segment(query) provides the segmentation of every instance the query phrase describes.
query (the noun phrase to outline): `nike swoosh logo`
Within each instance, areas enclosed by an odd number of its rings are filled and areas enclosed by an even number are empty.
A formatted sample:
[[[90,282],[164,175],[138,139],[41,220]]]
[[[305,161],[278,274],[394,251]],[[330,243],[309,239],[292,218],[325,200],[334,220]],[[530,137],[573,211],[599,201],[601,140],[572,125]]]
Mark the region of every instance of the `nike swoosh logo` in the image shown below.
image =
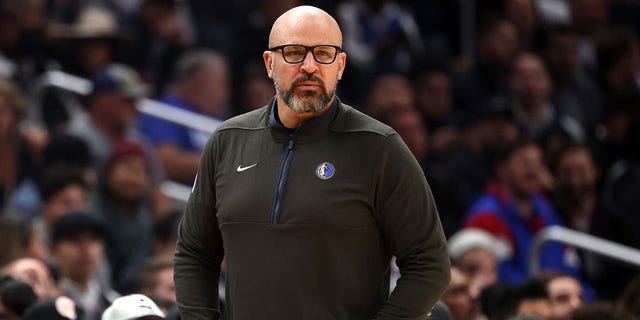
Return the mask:
[[[255,163],[255,164],[244,167],[243,167],[240,165],[238,166],[236,170],[237,172],[241,172],[251,168],[257,165],[257,163]]]

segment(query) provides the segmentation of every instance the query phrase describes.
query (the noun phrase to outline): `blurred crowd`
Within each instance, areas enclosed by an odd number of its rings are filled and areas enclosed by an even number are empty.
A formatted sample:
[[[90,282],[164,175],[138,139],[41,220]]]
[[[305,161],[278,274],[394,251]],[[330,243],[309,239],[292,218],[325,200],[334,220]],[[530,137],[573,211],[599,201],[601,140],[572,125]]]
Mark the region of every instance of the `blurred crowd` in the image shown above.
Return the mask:
[[[505,319],[640,319],[640,269],[563,243],[549,243],[539,251],[540,274],[531,274],[529,264],[534,235],[547,226],[562,226],[633,248],[640,248],[640,13],[640,2],[631,0],[504,0],[482,1],[420,0],[225,0],[0,0],[0,267],[0,319],[41,319],[37,315],[57,313],[60,319],[100,319],[109,306],[126,310],[139,303],[177,320],[172,261],[181,209],[160,187],[165,180],[191,186],[209,131],[187,127],[139,111],[137,104],[143,99],[152,99],[179,110],[192,112],[217,121],[267,105],[274,95],[273,84],[264,71],[262,57],[273,20],[288,8],[303,4],[316,5],[335,16],[342,29],[348,66],[337,91],[341,100],[395,128],[425,170],[449,244],[453,280],[441,299],[450,320]],[[57,70],[89,81],[89,87],[83,95],[69,88],[85,85],[54,77]]]

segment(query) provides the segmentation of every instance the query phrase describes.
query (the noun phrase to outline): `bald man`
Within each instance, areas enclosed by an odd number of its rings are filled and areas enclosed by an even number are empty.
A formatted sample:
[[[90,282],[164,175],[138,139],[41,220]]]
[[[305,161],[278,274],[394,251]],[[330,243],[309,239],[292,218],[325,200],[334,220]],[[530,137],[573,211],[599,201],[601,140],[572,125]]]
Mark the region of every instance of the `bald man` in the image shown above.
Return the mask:
[[[449,282],[450,274],[446,243],[432,195],[419,165],[399,136],[392,129],[340,102],[334,91],[345,69],[347,56],[343,49],[340,27],[330,15],[316,7],[302,6],[287,11],[275,21],[269,39],[269,48],[262,54],[267,73],[274,83],[277,95],[267,106],[226,121],[214,133],[203,152],[195,184],[180,225],[175,260],[175,278],[177,301],[182,319],[218,319],[220,315],[218,288],[221,260],[226,260],[225,315],[228,320],[285,319],[424,319]],[[391,257],[396,255],[401,274],[393,293],[388,294]]]

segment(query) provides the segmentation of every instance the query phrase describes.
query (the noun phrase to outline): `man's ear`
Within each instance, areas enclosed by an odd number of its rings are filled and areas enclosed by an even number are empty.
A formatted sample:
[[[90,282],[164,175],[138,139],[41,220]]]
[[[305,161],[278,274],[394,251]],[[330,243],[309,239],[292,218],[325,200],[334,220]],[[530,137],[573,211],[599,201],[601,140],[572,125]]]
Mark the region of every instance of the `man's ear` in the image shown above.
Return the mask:
[[[347,56],[345,52],[340,52],[338,57],[339,61],[338,80],[341,80],[342,76],[346,66],[346,58]]]
[[[273,80],[272,74],[273,75],[274,60],[273,59],[273,52],[269,51],[264,51],[263,54],[263,58],[268,77]]]

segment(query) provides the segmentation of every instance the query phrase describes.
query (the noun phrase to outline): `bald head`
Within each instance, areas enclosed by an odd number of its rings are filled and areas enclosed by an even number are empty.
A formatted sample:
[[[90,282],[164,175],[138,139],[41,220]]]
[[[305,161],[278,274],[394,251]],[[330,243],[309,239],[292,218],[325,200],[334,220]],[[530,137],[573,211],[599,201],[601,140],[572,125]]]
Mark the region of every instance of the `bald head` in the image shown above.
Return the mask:
[[[314,42],[320,41],[324,44],[342,46],[342,34],[337,21],[326,12],[316,7],[304,5],[292,8],[277,18],[272,27],[269,39],[269,47],[272,47],[284,44],[319,44]]]
[[[274,22],[269,39],[269,49],[263,52],[263,58],[268,76],[273,80],[276,91],[279,117],[283,124],[288,128],[296,128],[305,121],[326,111],[334,100],[337,83],[341,79],[346,63],[346,53],[339,49],[342,45],[342,35],[337,22],[326,12],[313,6],[299,6],[285,12]],[[288,56],[298,55],[294,62],[290,62],[285,59],[285,49]],[[300,61],[298,59],[303,49],[305,54]],[[315,55],[320,55],[320,59]]]

